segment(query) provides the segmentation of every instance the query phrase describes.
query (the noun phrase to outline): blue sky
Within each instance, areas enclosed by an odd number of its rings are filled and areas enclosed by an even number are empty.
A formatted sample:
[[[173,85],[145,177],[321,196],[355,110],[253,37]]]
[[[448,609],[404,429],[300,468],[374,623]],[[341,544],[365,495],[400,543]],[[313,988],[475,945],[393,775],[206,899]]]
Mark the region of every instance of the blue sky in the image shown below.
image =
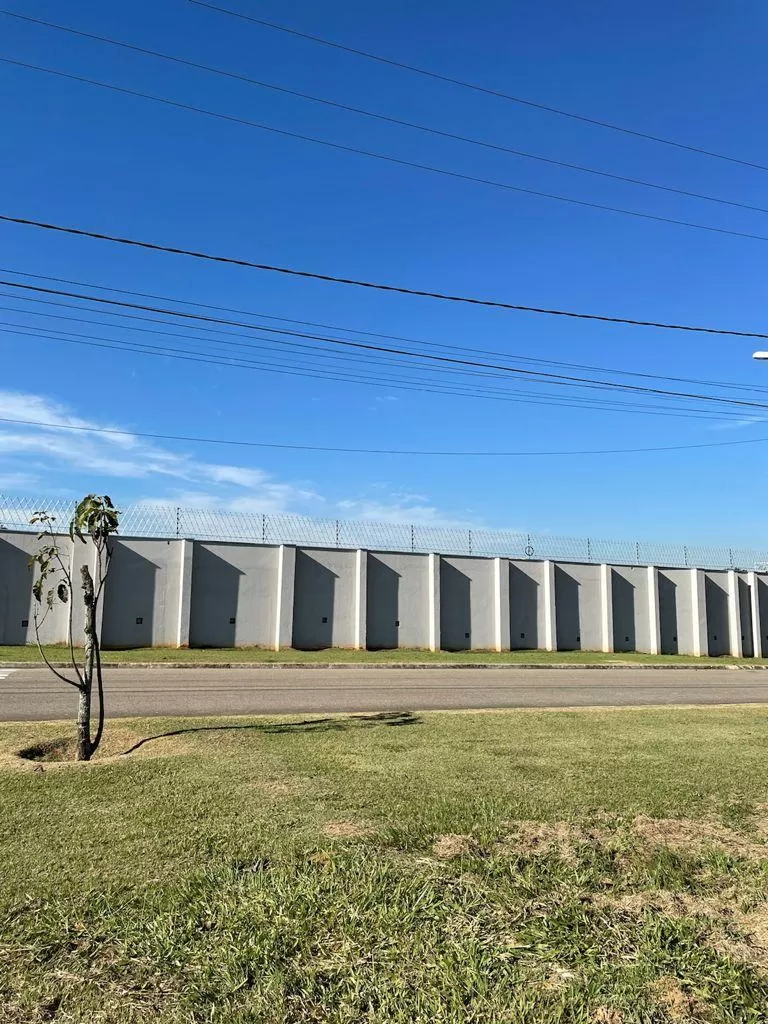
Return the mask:
[[[765,243],[652,222],[497,190],[332,150],[0,64],[0,190],[4,212],[277,264],[525,304],[765,331]],[[122,502],[143,501],[625,537],[761,544],[765,536],[766,446],[748,445],[656,454],[528,459],[439,459],[226,448],[0,424],[0,492],[63,495],[106,490]],[[539,101],[768,165],[763,109],[768,76],[763,49],[768,14],[758,2],[613,5],[399,2],[385,5],[229,0],[239,10]],[[694,444],[768,436],[761,414],[720,419],[646,414],[432,394],[389,388],[387,370],[370,370],[383,386],[368,386],[64,344],[11,328],[1,335],[0,416],[152,432],[354,447],[534,450]],[[672,333],[482,309],[306,281],[0,225],[0,265],[9,269],[515,355],[768,387],[768,365],[754,364],[750,339]],[[312,93],[543,155],[768,208],[768,172],[698,156],[438,83],[223,16],[179,0],[115,5],[18,0],[12,9]],[[768,216],[632,186],[395,127],[2,17],[0,54],[350,145],[584,200],[768,236]],[[56,325],[32,314],[2,311],[5,324]],[[0,303],[19,311],[25,303],[3,296]]]

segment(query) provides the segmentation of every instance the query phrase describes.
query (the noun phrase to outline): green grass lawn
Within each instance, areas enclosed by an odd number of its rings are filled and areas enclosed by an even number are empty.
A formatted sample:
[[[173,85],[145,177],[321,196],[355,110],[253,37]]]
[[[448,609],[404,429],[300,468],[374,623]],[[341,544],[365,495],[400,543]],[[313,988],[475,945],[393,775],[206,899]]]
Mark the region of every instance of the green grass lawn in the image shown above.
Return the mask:
[[[13,755],[33,745],[44,750],[72,732],[70,723],[0,724],[0,1020],[5,1024],[47,1021],[110,1024],[274,1024],[392,1022],[427,1024],[654,1024],[664,1022],[765,1022],[768,1014],[768,707],[442,713],[289,718],[154,719],[109,721],[102,756],[92,764],[30,763]]]
[[[736,659],[729,657],[710,658],[681,655],[650,655],[631,652],[611,654],[587,651],[546,652],[537,650],[502,652],[486,651],[432,652],[421,649],[362,651],[339,648],[310,651],[287,649],[276,651],[255,647],[240,648],[144,648],[102,651],[102,658],[105,663],[157,662],[242,664],[280,662],[301,663],[404,663],[507,663],[511,664],[570,663],[578,664],[595,663],[720,664],[768,665],[768,659]],[[42,663],[36,645],[22,646],[0,646],[0,663]],[[64,645],[45,646],[46,655],[55,663],[68,659],[68,648]]]

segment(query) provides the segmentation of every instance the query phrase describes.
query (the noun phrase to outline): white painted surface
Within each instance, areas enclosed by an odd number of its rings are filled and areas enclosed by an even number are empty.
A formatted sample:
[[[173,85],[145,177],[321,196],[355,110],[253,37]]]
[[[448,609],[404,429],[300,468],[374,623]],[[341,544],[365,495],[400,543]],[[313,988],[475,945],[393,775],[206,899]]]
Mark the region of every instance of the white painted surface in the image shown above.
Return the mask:
[[[356,552],[355,569],[355,597],[354,648],[358,650],[364,648],[366,644],[367,578],[367,551],[358,548]]]
[[[430,553],[429,557],[428,582],[428,645],[430,651],[437,651],[440,645],[440,554]]]
[[[762,637],[760,619],[759,594],[758,587],[758,577],[756,571],[751,571],[748,575],[748,582],[750,593],[752,637],[753,643],[753,657],[758,658],[762,658]]]
[[[604,563],[600,565],[601,626],[602,651],[606,653],[612,652],[614,647],[613,628],[613,606],[611,566]]]
[[[735,570],[730,570],[727,577],[728,609],[728,616],[730,651],[732,657],[740,658],[742,654],[741,621],[739,601],[738,578]]]
[[[179,573],[179,612],[177,632],[177,644],[179,648],[189,646],[190,632],[190,623],[192,588],[193,541],[188,540],[181,540],[181,547]]]
[[[706,581],[704,571],[696,568],[691,568],[690,573],[692,632],[692,649],[691,653],[695,656],[705,656],[709,654],[707,625],[705,585]]]
[[[556,614],[555,591],[555,563],[547,559],[544,563],[543,586],[544,612],[544,649],[553,652],[556,648]]]

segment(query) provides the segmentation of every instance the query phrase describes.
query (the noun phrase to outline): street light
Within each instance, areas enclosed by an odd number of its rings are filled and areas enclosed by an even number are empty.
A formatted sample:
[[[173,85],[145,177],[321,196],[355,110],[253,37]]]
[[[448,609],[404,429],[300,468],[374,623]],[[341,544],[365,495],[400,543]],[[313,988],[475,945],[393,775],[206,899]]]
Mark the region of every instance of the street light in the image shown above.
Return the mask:
[[[758,351],[753,353],[753,359],[760,360],[768,360],[768,351]]]

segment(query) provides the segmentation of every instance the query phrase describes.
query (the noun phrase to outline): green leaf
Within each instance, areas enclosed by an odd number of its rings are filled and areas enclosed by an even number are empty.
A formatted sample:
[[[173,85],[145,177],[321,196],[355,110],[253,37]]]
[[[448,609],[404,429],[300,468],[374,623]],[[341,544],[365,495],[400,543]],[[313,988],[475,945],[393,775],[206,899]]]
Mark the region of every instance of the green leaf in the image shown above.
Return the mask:
[[[42,579],[37,579],[33,585],[32,591],[35,598],[38,603],[42,601],[42,587],[43,583]]]

